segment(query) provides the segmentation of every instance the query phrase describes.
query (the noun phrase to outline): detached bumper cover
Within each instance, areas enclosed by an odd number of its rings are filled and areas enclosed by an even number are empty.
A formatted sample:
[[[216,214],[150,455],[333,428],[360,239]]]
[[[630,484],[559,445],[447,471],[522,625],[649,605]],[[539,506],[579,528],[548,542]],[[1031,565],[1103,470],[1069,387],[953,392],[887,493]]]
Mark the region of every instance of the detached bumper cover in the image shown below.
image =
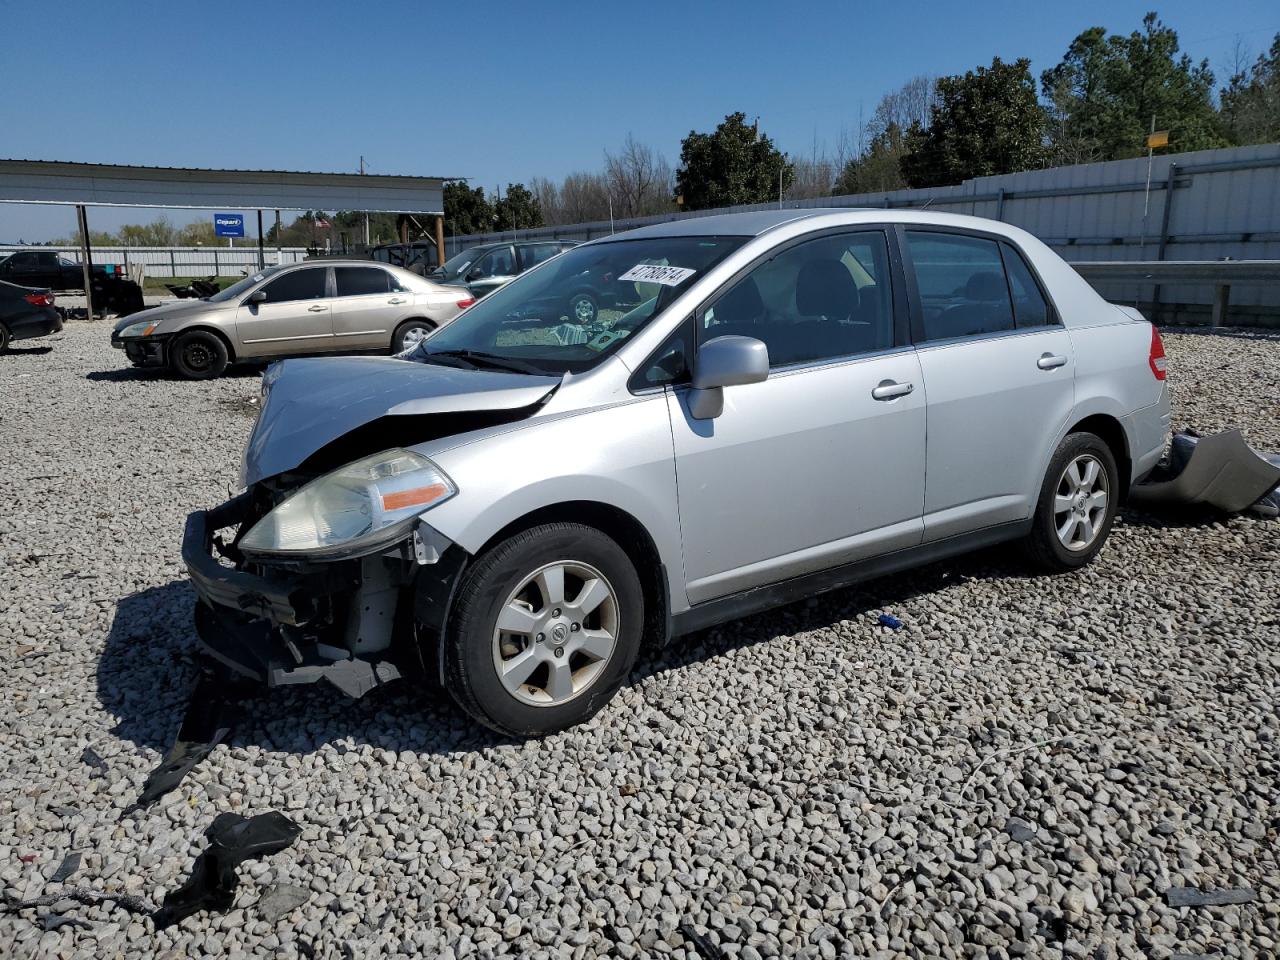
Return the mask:
[[[1242,511],[1259,501],[1280,484],[1280,457],[1261,455],[1248,446],[1237,428],[1206,437],[1199,437],[1184,433],[1174,434],[1168,463],[1131,489],[1130,502],[1143,506],[1180,506],[1204,504],[1229,513]]]

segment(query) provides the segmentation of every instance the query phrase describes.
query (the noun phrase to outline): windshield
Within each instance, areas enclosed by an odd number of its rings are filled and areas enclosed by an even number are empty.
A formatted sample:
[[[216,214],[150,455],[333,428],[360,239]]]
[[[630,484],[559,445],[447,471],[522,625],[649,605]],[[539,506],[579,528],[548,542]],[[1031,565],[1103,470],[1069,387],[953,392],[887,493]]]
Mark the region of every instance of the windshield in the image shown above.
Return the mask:
[[[473,261],[477,259],[486,248],[482,246],[477,246],[466,249],[446,260],[441,268],[446,278],[451,279],[461,274]]]
[[[272,266],[246,277],[232,285],[207,298],[211,302],[225,302],[233,299],[245,293],[254,286],[282,268],[278,266]]]
[[[611,241],[573,248],[490,294],[422,343],[405,358],[428,362],[459,361],[476,365],[554,374],[587,371],[621,346],[630,335],[639,330],[695,281],[745,242],[745,237],[698,236]]]

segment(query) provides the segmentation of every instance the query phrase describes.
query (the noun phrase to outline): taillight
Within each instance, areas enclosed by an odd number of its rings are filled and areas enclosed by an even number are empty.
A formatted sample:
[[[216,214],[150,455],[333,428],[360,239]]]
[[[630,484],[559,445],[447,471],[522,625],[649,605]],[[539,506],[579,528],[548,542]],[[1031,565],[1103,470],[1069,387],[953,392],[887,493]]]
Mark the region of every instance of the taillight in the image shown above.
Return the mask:
[[[54,298],[52,294],[46,293],[36,293],[23,296],[26,301],[36,306],[52,306],[54,302]]]
[[[456,306],[461,309],[464,309],[472,305],[476,302],[476,298],[467,298],[456,302]]]
[[[1166,380],[1166,371],[1167,363],[1164,345],[1156,327],[1152,325],[1149,359],[1149,366],[1156,379],[1162,381]]]

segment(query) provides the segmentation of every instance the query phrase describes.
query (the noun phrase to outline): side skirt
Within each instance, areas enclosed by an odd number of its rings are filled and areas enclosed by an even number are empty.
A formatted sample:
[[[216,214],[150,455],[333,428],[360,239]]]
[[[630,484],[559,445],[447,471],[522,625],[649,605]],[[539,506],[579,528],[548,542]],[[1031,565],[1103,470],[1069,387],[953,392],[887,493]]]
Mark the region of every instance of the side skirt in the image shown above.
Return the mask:
[[[805,598],[1022,537],[1031,531],[1032,518],[998,525],[839,566],[703,602],[671,618],[671,636],[680,636],[786,604]]]

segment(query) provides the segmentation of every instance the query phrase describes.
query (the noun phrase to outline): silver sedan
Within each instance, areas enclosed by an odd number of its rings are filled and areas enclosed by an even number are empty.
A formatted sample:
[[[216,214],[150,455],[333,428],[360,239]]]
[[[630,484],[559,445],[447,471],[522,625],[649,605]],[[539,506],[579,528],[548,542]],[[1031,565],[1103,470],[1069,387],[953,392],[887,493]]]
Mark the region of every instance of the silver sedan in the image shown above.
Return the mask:
[[[331,260],[266,268],[206,299],[168,303],[130,315],[115,326],[111,340],[136,366],[168,366],[175,374],[192,380],[217,377],[229,363],[293,356],[361,352],[398,353],[410,349],[475,301],[467,291],[432,282],[401,268],[359,260]]]

